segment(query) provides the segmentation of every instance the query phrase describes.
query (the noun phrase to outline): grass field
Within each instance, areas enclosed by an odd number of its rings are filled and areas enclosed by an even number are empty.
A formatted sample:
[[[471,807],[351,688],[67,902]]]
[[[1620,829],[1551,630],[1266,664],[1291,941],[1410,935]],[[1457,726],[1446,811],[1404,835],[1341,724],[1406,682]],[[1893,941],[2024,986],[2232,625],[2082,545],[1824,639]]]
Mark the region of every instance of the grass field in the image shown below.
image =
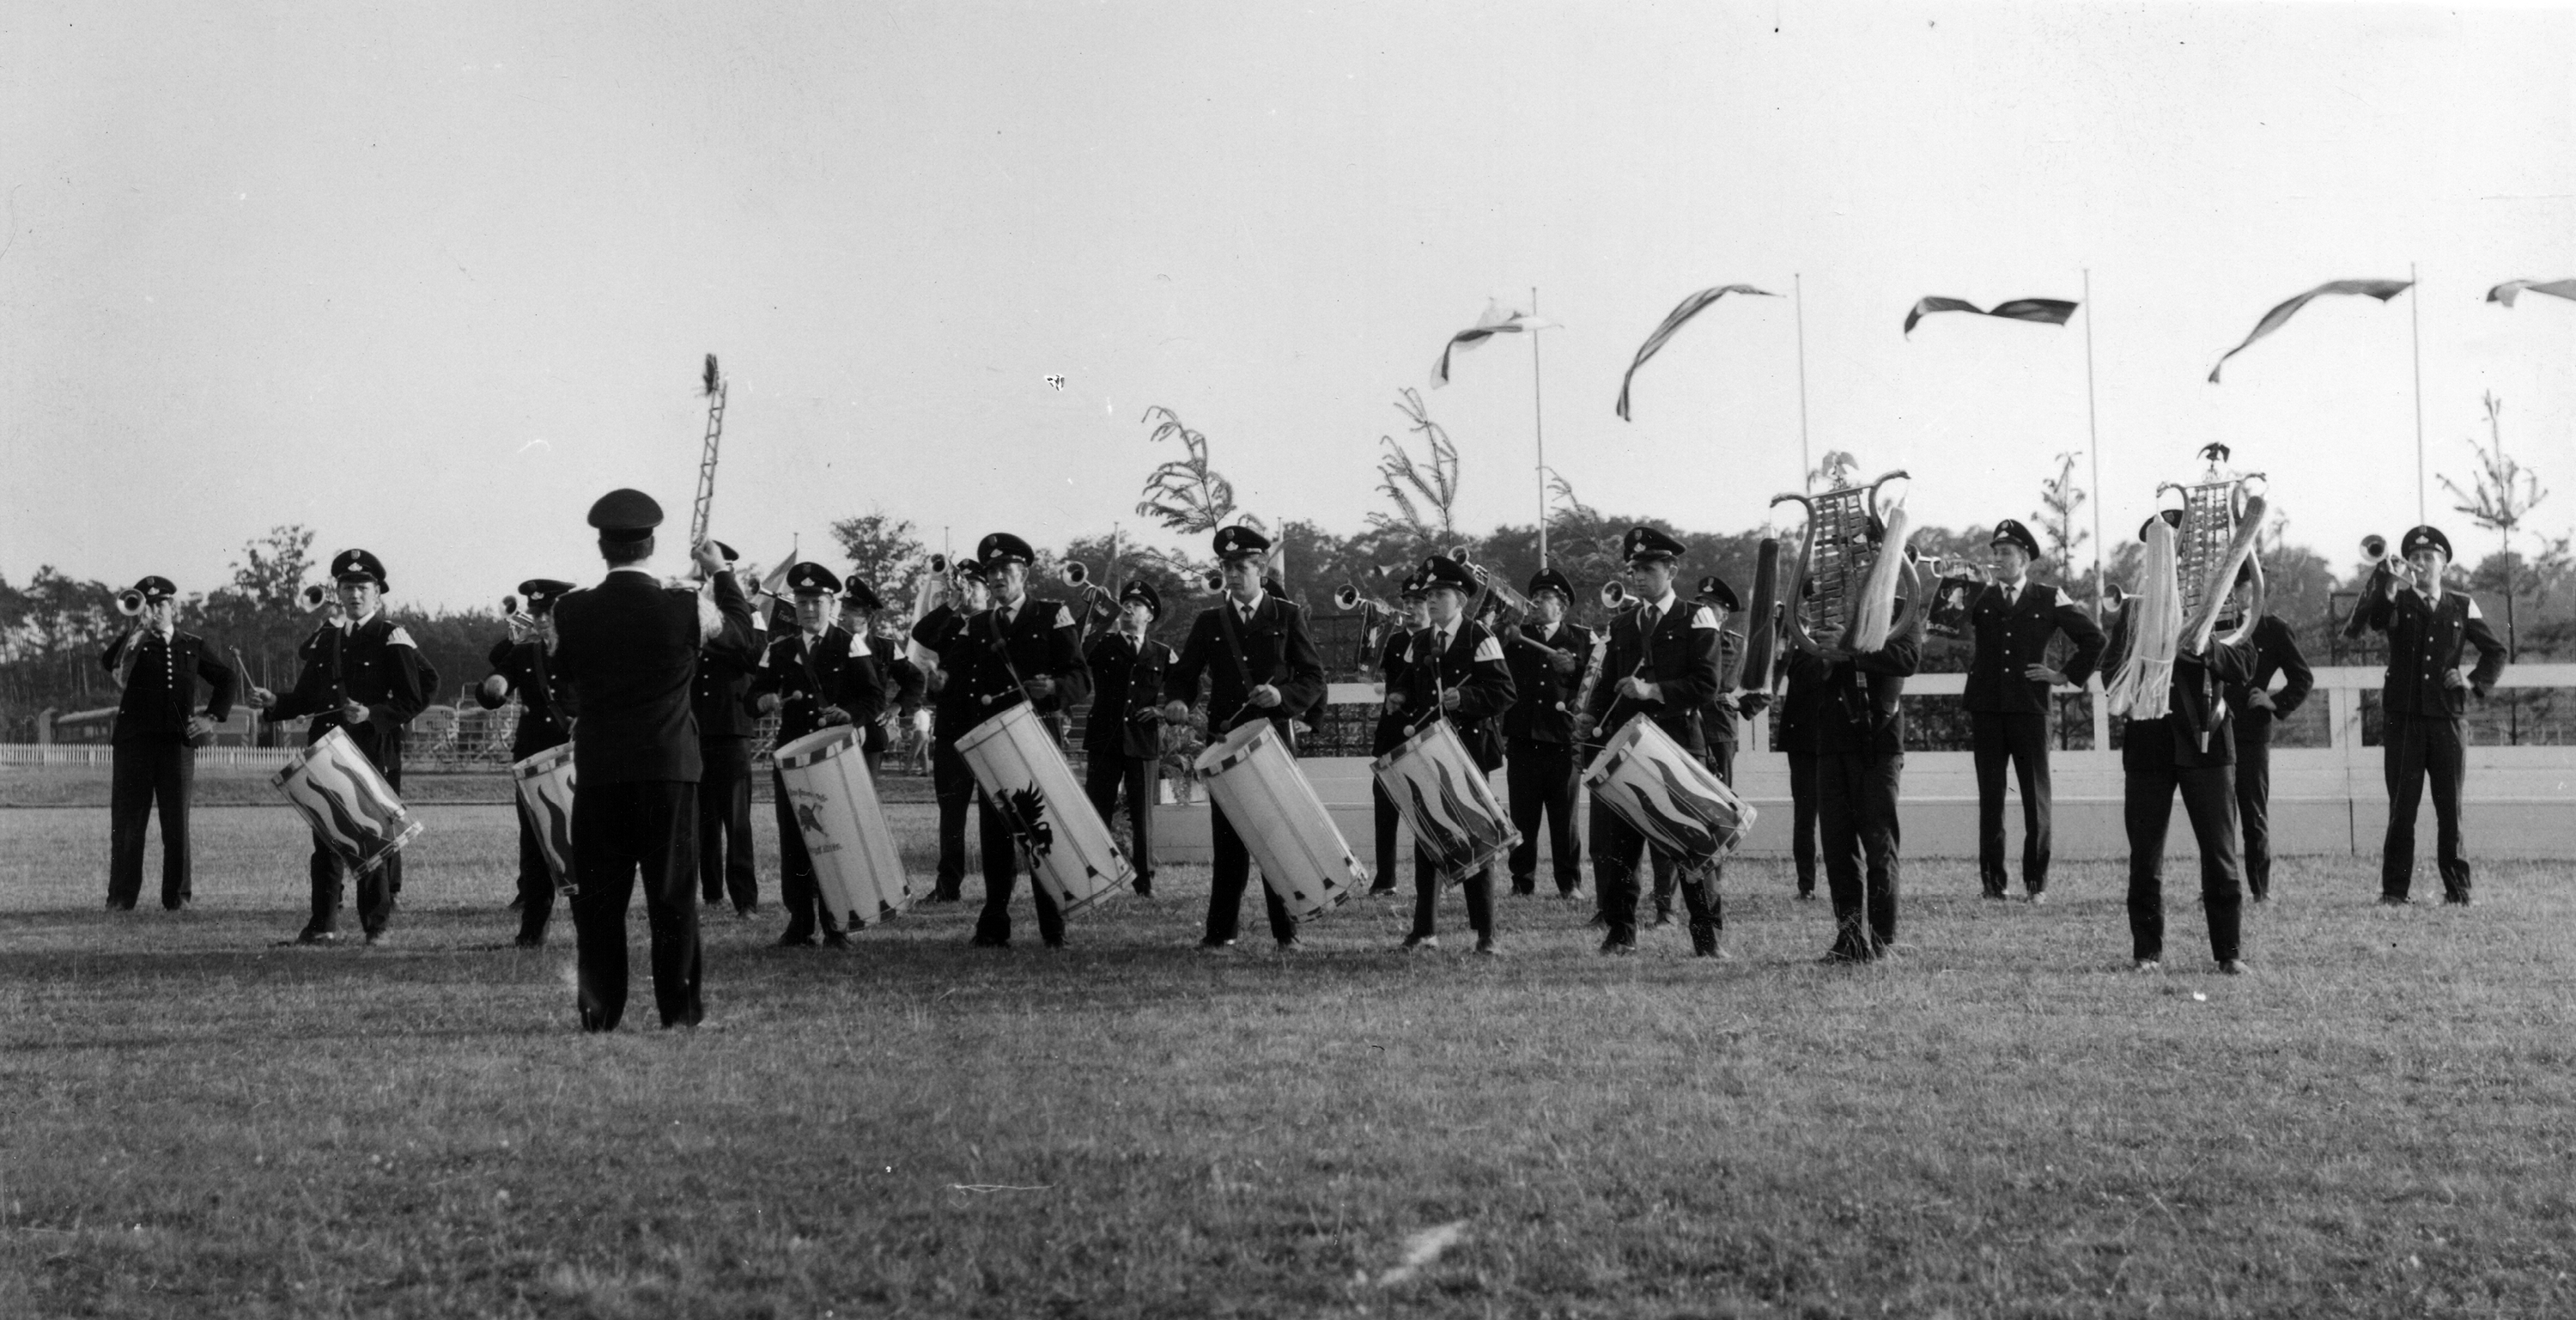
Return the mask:
[[[1959,863],[1912,867],[1901,956],[1865,970],[1817,967],[1830,920],[1773,866],[1739,866],[1727,880],[1731,962],[1693,962],[1678,930],[1651,933],[1639,959],[1595,959],[1582,907],[1505,899],[1507,959],[1392,956],[1402,911],[1368,900],[1309,927],[1310,954],[1196,955],[1205,875],[1173,867],[1161,898],[1077,916],[1069,951],[966,949],[970,908],[930,908],[861,934],[848,953],[769,951],[778,920],[707,923],[708,1024],[693,1033],[637,1029],[597,1039],[573,1031],[569,948],[505,953],[510,821],[502,808],[429,805],[390,950],[270,948],[301,922],[302,835],[280,807],[201,812],[197,910],[101,914],[106,821],[94,808],[0,810],[0,1315],[1146,1315],[2553,1315],[2576,1309],[2576,1040],[2565,936],[2576,905],[2565,863],[2488,863],[2477,908],[2378,910],[2364,864],[2288,862],[2249,928],[2253,977],[2212,976],[2187,882],[2169,934],[2174,972],[2131,975],[2116,867],[2064,867],[2048,907],[1984,904]],[[1409,1269],[1407,1239],[1446,1227],[1453,1244]],[[919,852],[923,809],[897,809]]]

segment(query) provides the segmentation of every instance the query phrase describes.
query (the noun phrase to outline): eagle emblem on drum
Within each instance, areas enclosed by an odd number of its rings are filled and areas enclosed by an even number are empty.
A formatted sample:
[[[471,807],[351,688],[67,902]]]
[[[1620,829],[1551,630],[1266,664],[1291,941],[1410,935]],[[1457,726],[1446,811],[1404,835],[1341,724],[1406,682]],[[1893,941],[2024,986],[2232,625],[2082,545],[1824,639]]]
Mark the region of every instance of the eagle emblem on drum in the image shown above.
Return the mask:
[[[1052,827],[1045,820],[1046,801],[1042,791],[1033,783],[1026,787],[1005,794],[1009,814],[1017,825],[1033,863],[1044,858],[1052,851]]]

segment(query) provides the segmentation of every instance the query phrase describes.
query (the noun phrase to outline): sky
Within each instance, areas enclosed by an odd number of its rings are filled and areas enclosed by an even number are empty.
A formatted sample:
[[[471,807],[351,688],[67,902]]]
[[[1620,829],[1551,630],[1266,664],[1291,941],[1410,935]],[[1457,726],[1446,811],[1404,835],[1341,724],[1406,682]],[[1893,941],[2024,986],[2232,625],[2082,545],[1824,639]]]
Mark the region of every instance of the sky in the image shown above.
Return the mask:
[[[1133,511],[1147,473],[1178,450],[1148,441],[1150,405],[1201,429],[1246,510],[1355,532],[1372,509],[1381,436],[1405,436],[1397,391],[1418,388],[1462,451],[1461,526],[1480,531],[1537,516],[1536,443],[1586,504],[1712,530],[1756,527],[1814,454],[1850,450],[1867,475],[1902,468],[1912,517],[1948,527],[2031,515],[2059,454],[2073,452],[2116,545],[2213,439],[2267,477],[2288,538],[2337,556],[2417,522],[2417,414],[2432,472],[2467,480],[2484,392],[2502,397],[2507,446],[2558,492],[2532,519],[2551,536],[2576,528],[2576,302],[2482,303],[2497,281],[2576,277],[2576,12],[2563,7],[2107,4],[977,4],[11,5],[0,16],[0,576],[171,577],[187,592],[222,585],[244,542],[281,523],[381,555],[398,602],[487,607],[526,576],[596,577],[586,508],[611,487],[642,487],[685,527],[705,422],[701,355],[719,353],[731,386],[712,530],[754,560],[829,556],[832,520],[882,509],[963,550],[994,529],[1052,546],[1110,530],[1180,546]],[[1620,376],[1644,336],[1693,289],[1741,281],[1784,296],[1720,302],[1638,373],[1631,423],[1613,415]],[[1899,334],[1906,307],[1931,295],[2088,299],[2064,328],[1949,315]],[[2321,281],[2419,275],[2396,300],[2325,299],[2203,380],[2268,307]],[[1428,389],[1441,344],[1497,298],[1530,301],[1557,328],[1461,353],[1447,388]],[[2430,513],[2462,546],[2492,545],[2434,484]]]

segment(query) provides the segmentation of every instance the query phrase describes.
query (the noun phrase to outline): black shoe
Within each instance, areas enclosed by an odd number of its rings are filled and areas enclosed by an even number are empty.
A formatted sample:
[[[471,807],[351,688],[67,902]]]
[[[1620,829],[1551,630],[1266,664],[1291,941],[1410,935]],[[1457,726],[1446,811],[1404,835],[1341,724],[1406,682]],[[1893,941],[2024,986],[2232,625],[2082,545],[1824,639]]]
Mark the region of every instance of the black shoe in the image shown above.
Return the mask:
[[[1527,881],[1516,879],[1512,882],[1511,891],[1514,896],[1535,896],[1535,882],[1534,877]]]
[[[1636,954],[1636,947],[1632,941],[1624,941],[1613,935],[1604,939],[1598,947],[1597,953],[1604,956],[1632,956]]]
[[[1815,901],[1817,896],[1812,887],[1796,891],[1795,898],[1800,901]]]
[[[1140,897],[1153,897],[1153,891],[1151,877],[1140,877],[1132,883],[1133,892]]]
[[[1437,952],[1439,947],[1437,935],[1412,935],[1408,934],[1399,946],[1398,952],[1409,954],[1420,952]]]
[[[369,948],[382,947],[390,943],[390,938],[388,933],[384,931],[372,931],[364,933],[363,942],[364,946]]]
[[[2472,899],[2470,895],[2461,894],[2459,895],[2446,895],[2442,901],[2445,906],[2472,906]]]
[[[297,935],[293,942],[300,945],[329,945],[338,943],[340,938],[338,932],[331,930],[319,930],[309,927]]]
[[[1065,935],[1057,934],[1052,936],[1042,936],[1042,944],[1046,949],[1060,951],[1066,947]]]
[[[1199,941],[1196,947],[1202,954],[1231,954],[1234,950],[1237,942],[1232,938],[1207,937]]]
[[[1602,912],[1596,911],[1587,924],[1588,928],[1607,930],[1610,924],[1607,914]]]
[[[1818,961],[1825,965],[1847,966],[1863,964],[1873,960],[1868,952],[1838,942]]]
[[[1489,957],[1501,957],[1502,953],[1495,936],[1480,936],[1474,950],[1475,955]]]
[[[106,905],[108,911],[133,911],[136,907],[136,903],[132,901],[121,901],[110,898]]]
[[[1009,936],[998,936],[979,931],[974,934],[970,940],[970,947],[981,948],[1009,948]]]
[[[1371,897],[1386,896],[1393,896],[1398,892],[1397,887],[1391,884],[1379,884],[1373,886],[1368,892]]]
[[[2378,905],[2385,907],[2402,907],[2410,905],[2410,901],[2407,897],[2400,895],[2382,895],[2378,901]]]
[[[1277,941],[1277,950],[1283,954],[1301,954],[1307,951],[1308,947],[1304,943],[1301,937],[1294,935]]]
[[[1666,927],[1673,924],[1673,912],[1669,909],[1658,909],[1651,923],[1651,928],[1658,929]]]
[[[2221,962],[2218,967],[2218,971],[2223,975],[2238,976],[2249,974],[2251,969],[2242,959],[2229,959]]]
[[[848,935],[841,931],[826,931],[822,937],[822,943],[824,947],[835,948],[845,948],[850,947],[850,941]]]
[[[2034,905],[2045,903],[2047,896],[2045,891],[2031,891],[2026,897],[2027,902]]]
[[[759,910],[756,904],[737,906],[735,910],[737,921],[745,921],[753,919]]]
[[[1722,957],[1718,932],[1713,928],[1693,927],[1690,933],[1694,957],[1716,958]]]
[[[785,948],[808,948],[816,946],[818,940],[811,934],[798,934],[791,931],[780,936],[774,943],[774,947]]]

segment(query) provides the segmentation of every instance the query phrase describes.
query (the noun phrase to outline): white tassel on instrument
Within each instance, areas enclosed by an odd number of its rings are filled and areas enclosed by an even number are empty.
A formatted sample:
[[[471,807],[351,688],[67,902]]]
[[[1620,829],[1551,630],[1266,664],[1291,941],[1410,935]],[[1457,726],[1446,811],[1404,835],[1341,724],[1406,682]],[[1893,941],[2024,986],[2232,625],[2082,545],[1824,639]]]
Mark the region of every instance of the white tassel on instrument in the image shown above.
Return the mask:
[[[1911,533],[1908,516],[1901,505],[1888,514],[1885,535],[1864,584],[1850,643],[1845,648],[1855,653],[1876,652],[1886,645],[1893,623],[1895,599],[1906,562],[1905,547]]]
[[[2111,713],[2134,719],[2158,719],[2168,714],[2170,689],[2182,619],[2174,530],[2160,517],[2148,526],[2141,581],[2128,603],[2128,652],[2105,693]]]
[[[2227,551],[2203,587],[2200,606],[2183,630],[2180,644],[2184,653],[2197,655],[2207,650],[2218,617],[2227,604],[2238,574],[2252,554],[2267,511],[2263,496],[2253,495],[2248,498]],[[2253,619],[2247,619],[2249,630]]]

